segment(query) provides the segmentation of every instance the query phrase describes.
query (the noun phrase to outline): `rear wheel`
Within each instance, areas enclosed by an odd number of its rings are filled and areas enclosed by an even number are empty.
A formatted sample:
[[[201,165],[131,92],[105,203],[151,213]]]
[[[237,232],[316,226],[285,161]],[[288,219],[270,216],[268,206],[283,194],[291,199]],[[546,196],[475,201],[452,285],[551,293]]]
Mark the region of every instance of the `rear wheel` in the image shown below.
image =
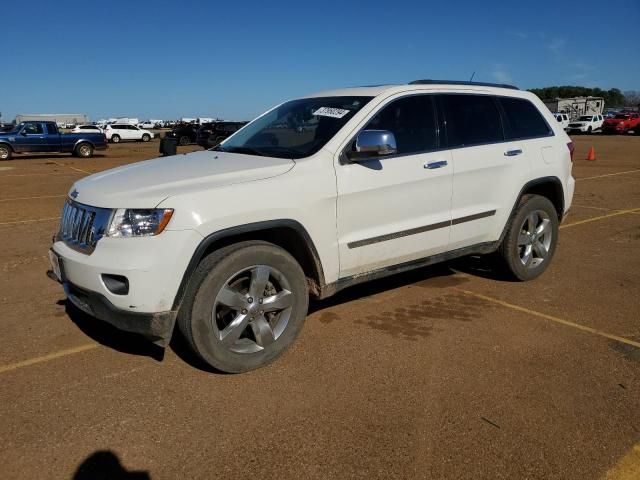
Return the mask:
[[[284,352],[299,334],[307,314],[308,298],[306,279],[302,268],[288,252],[270,243],[258,241],[247,241],[223,248],[207,256],[197,268],[192,277],[178,317],[179,327],[190,346],[205,362],[219,370],[231,373],[240,373],[265,366]]]
[[[150,135],[148,134],[143,134],[142,138],[142,142],[149,142],[150,140]]]
[[[5,144],[0,144],[0,160],[7,160],[11,159],[12,155],[12,148]]]
[[[499,250],[503,262],[511,275],[521,281],[531,280],[542,274],[548,267],[555,252],[558,235],[558,217],[554,205],[545,197],[537,195],[527,195],[522,198],[512,219]]]
[[[189,144],[190,142],[190,138],[187,136],[181,136],[179,140],[179,145],[184,146]]]
[[[111,138],[111,142],[114,143],[119,143],[121,140],[120,136],[114,134]]]
[[[83,158],[89,158],[93,156],[93,147],[88,143],[81,143],[76,147],[74,152],[76,156]]]

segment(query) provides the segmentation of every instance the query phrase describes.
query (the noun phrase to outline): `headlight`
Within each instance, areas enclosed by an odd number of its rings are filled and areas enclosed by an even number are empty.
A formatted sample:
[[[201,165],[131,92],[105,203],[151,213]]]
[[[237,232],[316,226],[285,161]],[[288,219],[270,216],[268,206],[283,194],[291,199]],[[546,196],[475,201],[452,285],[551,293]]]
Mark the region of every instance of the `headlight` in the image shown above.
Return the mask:
[[[148,236],[158,235],[163,231],[173,215],[173,209],[117,209],[114,214],[108,229],[106,236],[113,237],[125,237]]]

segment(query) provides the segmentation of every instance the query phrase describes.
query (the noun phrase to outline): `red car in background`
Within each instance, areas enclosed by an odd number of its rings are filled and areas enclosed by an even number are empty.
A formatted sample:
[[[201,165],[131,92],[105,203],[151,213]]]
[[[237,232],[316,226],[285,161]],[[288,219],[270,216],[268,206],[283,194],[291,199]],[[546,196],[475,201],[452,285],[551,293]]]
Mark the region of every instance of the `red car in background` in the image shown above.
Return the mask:
[[[637,131],[640,127],[640,114],[636,113],[620,113],[611,118],[609,118],[604,121],[602,128],[602,132],[606,134],[617,133],[627,133],[631,130]]]

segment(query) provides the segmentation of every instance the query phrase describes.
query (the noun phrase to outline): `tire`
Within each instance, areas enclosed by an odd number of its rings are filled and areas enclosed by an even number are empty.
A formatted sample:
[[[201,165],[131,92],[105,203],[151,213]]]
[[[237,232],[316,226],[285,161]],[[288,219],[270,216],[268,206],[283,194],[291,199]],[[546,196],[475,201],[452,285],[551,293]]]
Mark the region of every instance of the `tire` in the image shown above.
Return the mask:
[[[0,161],[5,160],[10,160],[12,157],[12,152],[13,154],[11,147],[5,144],[0,144]]]
[[[74,151],[75,156],[82,158],[89,158],[93,156],[94,149],[93,148],[89,143],[79,143],[81,144],[77,145]]]
[[[149,134],[143,134],[142,139],[141,137],[142,142],[149,142],[151,138]]]
[[[592,133],[592,128],[593,127],[589,126],[586,133],[589,135],[593,134]]]
[[[289,347],[301,331],[308,310],[308,293],[305,275],[301,267],[288,252],[270,243],[259,241],[246,241],[225,247],[212,253],[202,260],[191,277],[178,317],[179,328],[193,351],[205,362],[218,370],[229,373],[239,373],[263,367],[273,361]],[[237,322],[236,329],[229,326]],[[277,304],[268,298],[279,300]]]
[[[121,139],[119,135],[114,134],[113,136],[112,134],[111,141],[113,143],[120,143]]]
[[[184,146],[188,145],[190,142],[190,138],[187,136],[181,136],[179,139],[179,145]]]
[[[548,198],[537,195],[525,195],[520,201],[518,206],[512,216],[502,243],[498,250],[500,257],[510,276],[520,281],[532,280],[540,275],[548,268],[556,249],[558,234],[558,217],[556,209]],[[535,230],[534,234],[530,231]]]

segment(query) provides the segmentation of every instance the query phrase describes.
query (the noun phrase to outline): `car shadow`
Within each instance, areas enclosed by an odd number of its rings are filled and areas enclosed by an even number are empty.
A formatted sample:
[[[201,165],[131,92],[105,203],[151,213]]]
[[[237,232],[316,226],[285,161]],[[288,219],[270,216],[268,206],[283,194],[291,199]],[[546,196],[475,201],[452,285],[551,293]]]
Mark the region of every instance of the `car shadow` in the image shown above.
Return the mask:
[[[134,333],[127,332],[117,329],[106,322],[97,319],[87,314],[80,310],[67,300],[62,300],[57,303],[65,306],[65,310],[70,319],[80,330],[94,341],[119,352],[139,356],[146,356],[152,358],[157,361],[162,361],[164,354],[164,349],[152,343],[142,336]]]
[[[312,314],[334,306],[351,302],[379,294],[383,292],[411,285],[418,285],[424,288],[442,288],[453,287],[466,283],[469,279],[457,274],[461,272],[473,276],[490,279],[496,281],[513,282],[492,255],[466,257],[389,276],[349,287],[328,298],[321,300],[311,300],[308,313]],[[119,330],[107,323],[84,313],[68,301],[61,299],[60,304],[65,305],[67,314],[81,331],[98,343],[126,354],[150,357],[161,362],[164,357],[164,349],[155,345],[140,335]],[[176,325],[169,347],[180,359],[192,367],[204,372],[222,375],[228,375],[210,366],[193,352]]]
[[[494,254],[469,256],[450,261],[448,264],[453,270],[470,275],[495,281],[511,283],[518,282],[506,269],[502,264],[502,260],[499,258],[497,253],[492,253]]]
[[[148,471],[135,471],[127,470],[121,463],[117,455],[113,452],[109,450],[99,450],[88,456],[77,468],[72,478],[74,480],[150,480],[151,477]]]

